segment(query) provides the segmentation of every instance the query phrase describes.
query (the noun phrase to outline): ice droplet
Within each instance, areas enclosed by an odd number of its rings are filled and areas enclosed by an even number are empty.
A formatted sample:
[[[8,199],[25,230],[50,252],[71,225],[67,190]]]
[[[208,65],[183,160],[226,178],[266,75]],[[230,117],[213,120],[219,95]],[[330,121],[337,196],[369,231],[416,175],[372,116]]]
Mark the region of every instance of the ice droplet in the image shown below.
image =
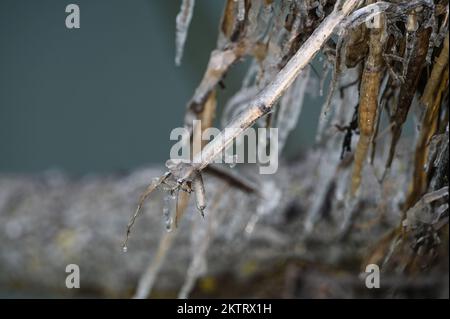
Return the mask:
[[[128,250],[128,249],[126,245],[125,244],[122,248],[122,250],[125,254]]]

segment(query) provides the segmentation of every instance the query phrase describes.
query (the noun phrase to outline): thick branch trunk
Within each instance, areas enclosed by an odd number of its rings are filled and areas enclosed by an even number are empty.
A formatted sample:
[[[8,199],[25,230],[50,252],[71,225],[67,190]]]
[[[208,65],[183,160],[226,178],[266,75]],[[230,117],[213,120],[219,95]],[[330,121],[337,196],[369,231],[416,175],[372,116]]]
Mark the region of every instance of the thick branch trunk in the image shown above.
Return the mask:
[[[40,176],[0,176],[0,293],[20,292],[38,296],[88,296],[129,297],[134,293],[139,279],[153,258],[164,228],[162,218],[162,193],[157,191],[145,205],[143,215],[139,218],[131,236],[127,253],[122,252],[121,246],[128,220],[135,207],[139,195],[149,181],[162,173],[162,169],[152,168],[137,171],[125,176],[91,176],[75,179],[54,172]],[[389,212],[388,218],[368,229],[350,228],[349,236],[335,236],[340,223],[332,207],[308,237],[303,235],[304,223],[316,194],[313,190],[316,183],[318,155],[312,154],[299,165],[287,165],[269,178],[283,191],[282,200],[272,212],[260,218],[251,236],[245,232],[260,200],[256,195],[247,194],[210,175],[205,174],[206,190],[209,201],[205,221],[195,210],[193,200],[177,231],[177,235],[157,278],[153,296],[175,296],[184,281],[193,250],[190,244],[192,227],[207,227],[209,217],[221,220],[207,254],[208,267],[206,273],[216,284],[210,296],[239,296],[310,297],[333,296],[337,297],[362,296],[369,294],[359,276],[363,259],[381,236],[399,223],[398,212]],[[408,287],[419,286],[428,290],[418,295],[448,296],[448,282],[435,275],[446,274],[448,279],[448,264],[442,265],[428,275],[410,283]],[[66,264],[79,264],[81,273],[81,289],[66,289]],[[360,208],[358,218],[367,220],[373,213],[374,204],[369,197]],[[409,283],[390,273],[384,283],[393,282],[402,285]],[[305,291],[299,293],[291,281],[291,276],[303,282]],[[331,295],[322,295],[324,285],[332,290]],[[202,291],[199,287],[193,295],[201,295]],[[248,174],[250,168],[242,170]],[[278,288],[281,282],[284,289]]]

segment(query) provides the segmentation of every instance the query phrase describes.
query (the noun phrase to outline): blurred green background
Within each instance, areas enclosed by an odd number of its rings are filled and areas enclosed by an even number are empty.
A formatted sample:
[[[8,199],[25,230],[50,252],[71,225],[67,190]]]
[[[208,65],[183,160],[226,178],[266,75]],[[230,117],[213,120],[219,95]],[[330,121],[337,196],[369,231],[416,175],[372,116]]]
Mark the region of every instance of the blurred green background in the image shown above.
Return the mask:
[[[186,104],[200,80],[207,63],[210,51],[215,47],[218,27],[224,0],[197,0],[181,67],[174,66],[175,38],[175,20],[181,1],[141,0],[82,0],[74,1],[52,0],[0,0],[0,172],[37,172],[52,169],[61,169],[72,174],[105,173],[131,169],[153,163],[162,164],[168,158],[170,146],[169,134],[172,129],[181,125]],[[302,145],[310,144],[314,136],[314,129],[320,106],[307,99],[298,128],[289,139],[288,148],[289,154],[296,154]],[[225,79],[226,89],[220,92],[221,104],[238,89],[247,63],[241,63],[233,68]],[[81,28],[69,30],[65,25],[65,7],[70,3],[79,4],[81,13]]]

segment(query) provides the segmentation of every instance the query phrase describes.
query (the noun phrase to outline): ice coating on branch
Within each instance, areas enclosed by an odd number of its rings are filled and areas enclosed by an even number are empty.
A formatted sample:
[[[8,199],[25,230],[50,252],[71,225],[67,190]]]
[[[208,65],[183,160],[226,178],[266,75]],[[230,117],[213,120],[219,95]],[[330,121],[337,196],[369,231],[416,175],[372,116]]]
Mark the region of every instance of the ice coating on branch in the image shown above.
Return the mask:
[[[182,0],[180,11],[176,18],[176,48],[175,63],[177,66],[181,64],[181,60],[183,55],[184,47],[186,40],[189,27],[192,18],[195,0]]]

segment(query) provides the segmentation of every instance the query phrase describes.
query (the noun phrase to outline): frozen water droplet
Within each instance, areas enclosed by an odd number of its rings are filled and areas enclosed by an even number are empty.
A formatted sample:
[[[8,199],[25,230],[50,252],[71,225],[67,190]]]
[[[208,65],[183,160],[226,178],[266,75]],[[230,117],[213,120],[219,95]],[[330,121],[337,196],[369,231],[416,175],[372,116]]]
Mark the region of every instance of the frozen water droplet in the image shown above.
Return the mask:
[[[126,245],[125,244],[122,248],[122,250],[125,254],[128,250],[128,249]]]

